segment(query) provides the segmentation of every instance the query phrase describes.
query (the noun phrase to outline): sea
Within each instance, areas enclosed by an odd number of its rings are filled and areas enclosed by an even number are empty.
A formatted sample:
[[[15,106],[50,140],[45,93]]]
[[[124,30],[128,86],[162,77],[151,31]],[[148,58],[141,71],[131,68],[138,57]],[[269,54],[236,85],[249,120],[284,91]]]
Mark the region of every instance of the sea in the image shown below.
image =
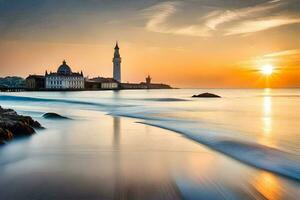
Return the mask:
[[[300,195],[300,89],[172,89],[168,90],[75,91],[71,92],[16,92],[0,93],[0,106],[15,109],[19,114],[31,116],[46,128],[38,131],[31,137],[13,140],[0,148],[0,199],[208,199],[299,199]],[[48,112],[54,112],[71,119],[68,120],[46,119],[42,115]],[[192,98],[191,95],[209,92],[222,96],[220,98]]]

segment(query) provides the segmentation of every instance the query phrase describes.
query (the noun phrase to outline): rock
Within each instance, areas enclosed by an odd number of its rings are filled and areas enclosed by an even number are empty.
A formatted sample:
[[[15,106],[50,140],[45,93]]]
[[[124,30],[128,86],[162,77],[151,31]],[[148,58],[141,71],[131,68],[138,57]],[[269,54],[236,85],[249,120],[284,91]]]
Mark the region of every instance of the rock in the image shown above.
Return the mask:
[[[0,141],[6,141],[4,140],[8,141],[13,139],[13,135],[12,132],[6,129],[0,128]]]
[[[56,113],[45,113],[43,116],[44,118],[49,119],[70,119],[70,118],[62,116]]]
[[[35,132],[34,128],[43,128],[40,124],[40,123],[32,119],[31,117],[27,116],[18,115],[14,110],[10,109],[5,109],[0,106],[0,143],[4,143],[6,141],[12,140],[13,138],[21,136],[28,136],[34,134]]]
[[[221,96],[215,94],[209,93],[203,93],[198,95],[194,95],[191,97],[196,98],[221,98]]]

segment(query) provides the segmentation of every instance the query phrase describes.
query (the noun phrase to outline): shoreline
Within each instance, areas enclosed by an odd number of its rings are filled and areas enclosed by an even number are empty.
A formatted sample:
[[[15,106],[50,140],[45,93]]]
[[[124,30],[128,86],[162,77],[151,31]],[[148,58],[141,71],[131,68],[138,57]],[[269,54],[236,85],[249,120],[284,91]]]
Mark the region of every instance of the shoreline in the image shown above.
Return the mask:
[[[149,123],[145,122],[136,122],[139,123],[151,126],[156,127],[174,132],[182,135],[188,139],[192,141],[194,141],[218,153],[220,153],[234,160],[238,161],[242,164],[246,165],[249,167],[253,167],[257,169],[263,170],[273,173],[274,175],[278,175],[282,177],[287,178],[291,180],[295,181],[299,183],[300,181],[300,177],[296,177],[292,175],[285,173],[279,172],[276,170],[269,169],[263,166],[259,166],[259,165],[241,158],[242,157],[237,157],[232,155],[232,154],[226,152],[219,149],[214,148],[209,145],[205,144],[206,143],[201,142],[194,137],[188,135],[182,132],[171,128],[167,128],[162,126]]]
[[[262,148],[257,151],[263,156],[264,152],[274,151],[270,153],[281,155],[282,154],[286,154],[286,157],[283,158],[287,160],[282,164],[286,163],[295,162],[292,169],[285,169],[286,166],[279,166],[275,165],[274,167],[268,164],[267,167],[264,163],[264,159],[258,161],[257,158],[253,161],[244,158],[244,157],[226,150],[213,145],[213,143],[206,142],[198,139],[196,135],[191,134],[187,134],[186,132],[179,130],[175,128],[172,128],[162,125],[155,124],[156,119],[152,118],[142,118],[137,116],[133,116],[120,114],[116,114],[116,115],[109,113],[109,115],[121,117],[130,118],[138,120],[143,120],[135,122],[138,123],[163,129],[179,134],[191,141],[197,142],[199,145],[203,145],[208,148],[217,153],[220,153],[231,159],[235,160],[246,166],[251,167],[258,169],[267,171],[280,176],[291,180],[300,183],[300,174],[294,174],[290,172],[296,172],[298,168],[296,167],[298,166],[295,160],[289,160],[289,153],[281,151],[277,149],[255,144],[256,143],[251,143],[245,142],[244,145],[250,147],[252,146]],[[224,140],[223,142],[227,143],[230,140]],[[243,153],[247,154],[248,149]],[[279,170],[278,167],[283,167]],[[241,144],[236,143],[237,146]],[[147,122],[148,119],[151,122]]]

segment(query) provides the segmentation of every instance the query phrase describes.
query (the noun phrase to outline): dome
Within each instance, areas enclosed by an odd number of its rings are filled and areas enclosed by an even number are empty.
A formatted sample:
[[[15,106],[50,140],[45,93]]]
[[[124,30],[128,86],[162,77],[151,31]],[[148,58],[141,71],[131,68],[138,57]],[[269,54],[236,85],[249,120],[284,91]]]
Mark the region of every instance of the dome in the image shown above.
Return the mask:
[[[66,61],[63,61],[63,64],[59,66],[58,70],[57,71],[58,74],[61,74],[68,75],[72,74],[71,68],[66,64]]]

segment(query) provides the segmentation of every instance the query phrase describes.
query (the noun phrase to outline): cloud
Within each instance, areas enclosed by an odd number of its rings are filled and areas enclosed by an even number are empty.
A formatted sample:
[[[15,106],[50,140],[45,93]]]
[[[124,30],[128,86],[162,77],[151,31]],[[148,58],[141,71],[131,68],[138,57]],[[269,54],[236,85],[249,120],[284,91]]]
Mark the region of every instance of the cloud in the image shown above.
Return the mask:
[[[234,35],[239,34],[252,33],[261,31],[266,30],[272,28],[278,27],[284,25],[292,24],[296,23],[300,23],[300,18],[298,19],[289,18],[284,16],[281,17],[264,19],[260,20],[246,21],[244,21],[240,23],[236,26],[232,27],[227,30],[226,31],[225,35]]]
[[[183,3],[181,2],[163,2],[144,10],[143,11],[143,15],[147,16],[147,18],[149,18],[148,22],[146,24],[146,29],[153,32],[164,33],[168,33],[181,35],[196,36],[209,36],[208,32],[209,30],[205,27],[194,24],[190,25],[182,26],[172,26],[168,24],[168,19],[178,11],[178,7]]]
[[[143,13],[148,19],[145,26],[146,30],[154,32],[171,34],[207,37],[215,34],[219,34],[223,36],[253,33],[289,24],[300,23],[300,18],[299,13],[293,14],[287,12],[289,6],[293,5],[294,1],[287,1],[273,0],[249,6],[240,6],[237,8],[231,7],[233,8],[224,9],[225,5],[212,7],[195,3],[195,1],[170,1],[157,4],[147,9],[143,10]],[[194,13],[193,21],[187,19],[184,25],[175,24],[179,14],[185,9],[185,13],[190,8],[199,6],[199,9],[204,9],[204,12],[198,12]]]
[[[271,3],[269,2],[264,4],[260,4],[256,6],[243,8],[231,10],[227,10],[223,11],[224,10],[219,10],[217,14],[214,15],[212,14],[205,23],[206,25],[207,26],[214,30],[216,29],[216,27],[227,22],[229,22],[248,17],[254,17],[266,12],[270,11],[270,10],[280,6],[280,3],[274,2],[276,3]]]
[[[180,2],[164,2],[166,3],[161,3],[150,8],[145,10],[146,13],[154,13],[149,15],[150,20],[147,22],[146,27],[147,29],[152,31],[155,32],[166,32],[166,33],[170,32],[168,27],[165,27],[164,24],[170,16],[176,12],[176,5],[180,4],[178,3]]]
[[[299,55],[300,57],[300,49],[290,49],[292,50],[287,50],[276,52],[275,52],[268,54],[264,55],[264,57],[277,57],[288,56]]]

